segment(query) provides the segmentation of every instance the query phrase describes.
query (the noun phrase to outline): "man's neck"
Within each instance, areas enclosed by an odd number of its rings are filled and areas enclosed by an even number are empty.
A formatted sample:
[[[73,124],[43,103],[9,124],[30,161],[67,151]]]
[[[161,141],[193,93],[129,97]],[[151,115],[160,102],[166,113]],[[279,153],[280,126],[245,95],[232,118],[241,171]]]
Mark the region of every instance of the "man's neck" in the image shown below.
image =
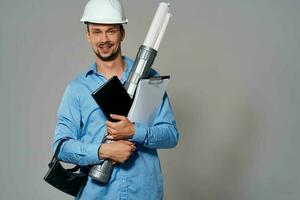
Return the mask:
[[[107,79],[109,79],[114,76],[119,76],[117,77],[121,80],[122,75],[125,69],[125,63],[122,58],[121,54],[114,59],[115,60],[109,61],[104,61],[102,60],[97,57],[96,60],[97,67],[97,71],[101,72],[106,78]]]

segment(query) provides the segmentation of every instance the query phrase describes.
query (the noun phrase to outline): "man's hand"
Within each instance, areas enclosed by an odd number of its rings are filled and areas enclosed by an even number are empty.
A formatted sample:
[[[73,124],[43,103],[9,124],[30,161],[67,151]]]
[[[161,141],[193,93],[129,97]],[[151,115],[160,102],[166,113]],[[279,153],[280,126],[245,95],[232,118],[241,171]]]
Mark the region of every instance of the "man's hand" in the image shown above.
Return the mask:
[[[105,143],[101,144],[101,146],[98,153],[99,153],[99,157],[102,159],[109,159],[115,162],[122,163],[124,163],[132,154],[136,149],[135,145],[132,142],[124,140],[119,140],[111,143]]]
[[[108,139],[113,140],[128,139],[133,137],[135,131],[134,124],[130,122],[130,121],[127,117],[119,115],[114,114],[110,114],[110,117],[114,119],[119,120],[118,122],[114,122],[106,121],[107,131],[108,135],[105,137]]]

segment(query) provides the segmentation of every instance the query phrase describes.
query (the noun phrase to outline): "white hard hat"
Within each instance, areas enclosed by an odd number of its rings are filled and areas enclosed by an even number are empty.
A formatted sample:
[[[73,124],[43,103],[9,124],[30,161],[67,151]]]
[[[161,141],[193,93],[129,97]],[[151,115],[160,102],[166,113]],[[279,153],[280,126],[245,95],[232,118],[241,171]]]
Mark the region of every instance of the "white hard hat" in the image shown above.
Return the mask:
[[[124,10],[122,4],[119,0],[91,0],[86,4],[83,15],[80,21],[84,23],[88,22],[92,23],[111,24],[124,24],[128,22],[127,18],[126,18]]]

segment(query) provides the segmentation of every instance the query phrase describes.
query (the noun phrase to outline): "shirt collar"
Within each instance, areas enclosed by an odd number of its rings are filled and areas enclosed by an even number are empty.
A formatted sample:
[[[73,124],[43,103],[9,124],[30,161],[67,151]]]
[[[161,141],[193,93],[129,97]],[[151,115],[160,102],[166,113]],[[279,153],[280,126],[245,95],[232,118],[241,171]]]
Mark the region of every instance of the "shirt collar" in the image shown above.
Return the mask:
[[[124,56],[122,57],[125,63],[125,69],[122,76],[121,81],[123,83],[125,82],[128,77],[132,67],[133,63],[133,61],[129,58],[126,56]],[[97,74],[101,76],[103,76],[103,74],[101,74],[101,73],[97,71],[96,63],[93,63],[85,73],[85,77],[86,77],[91,74]]]
[[[97,72],[96,63],[93,63],[85,73],[85,77],[86,77],[90,74],[96,74]]]

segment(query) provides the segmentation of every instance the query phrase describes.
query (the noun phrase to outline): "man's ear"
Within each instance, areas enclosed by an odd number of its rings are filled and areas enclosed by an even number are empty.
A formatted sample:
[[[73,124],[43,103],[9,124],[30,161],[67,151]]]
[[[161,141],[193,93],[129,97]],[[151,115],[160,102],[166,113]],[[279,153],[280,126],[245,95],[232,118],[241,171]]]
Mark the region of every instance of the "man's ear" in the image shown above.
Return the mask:
[[[125,37],[125,30],[123,30],[125,29],[121,30],[121,41],[123,41]]]
[[[91,43],[90,40],[90,32],[88,31],[86,31],[86,38],[89,43]]]

